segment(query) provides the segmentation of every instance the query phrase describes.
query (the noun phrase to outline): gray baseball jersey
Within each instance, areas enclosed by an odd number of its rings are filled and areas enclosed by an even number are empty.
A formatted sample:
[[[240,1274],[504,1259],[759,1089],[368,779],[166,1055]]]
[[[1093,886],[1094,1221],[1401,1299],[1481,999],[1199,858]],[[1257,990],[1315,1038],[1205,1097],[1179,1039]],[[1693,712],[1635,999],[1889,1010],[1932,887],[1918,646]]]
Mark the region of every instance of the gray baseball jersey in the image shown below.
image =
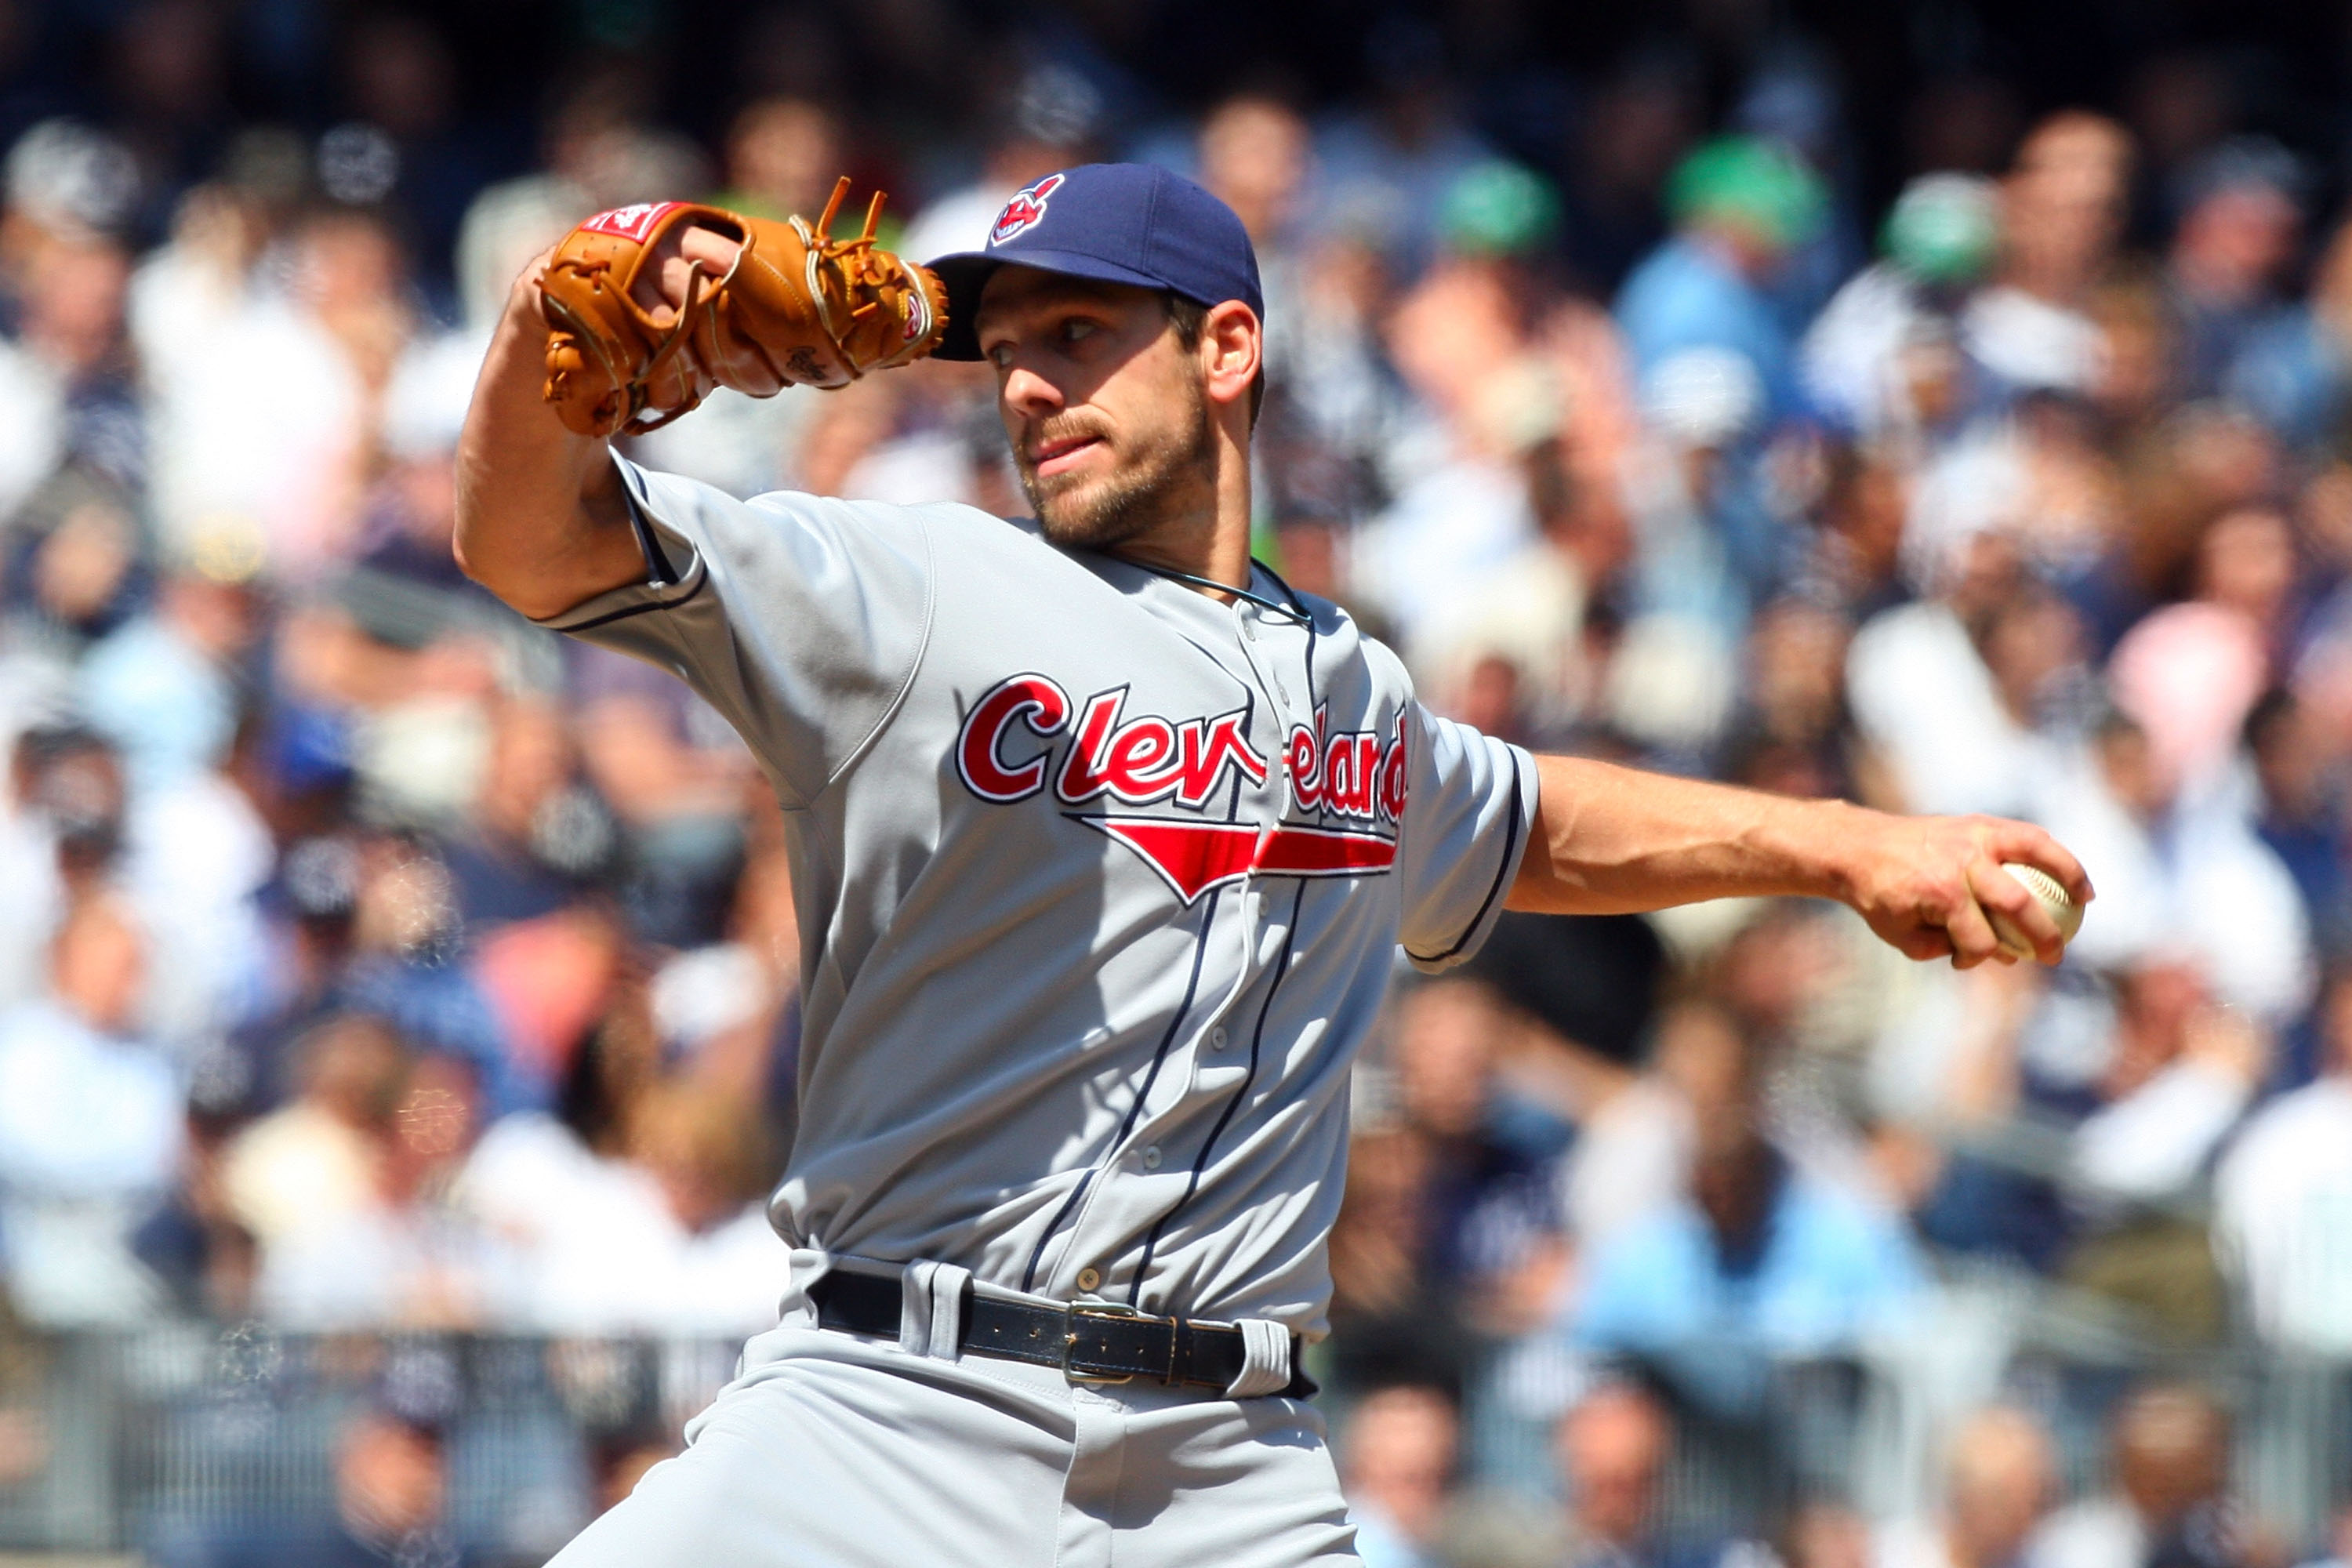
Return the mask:
[[[1341,1195],[1349,1061],[1379,1008],[1395,946],[1429,970],[1466,958],[1496,919],[1534,818],[1537,773],[1526,753],[1423,710],[1398,660],[1328,602],[1294,595],[1260,568],[1252,589],[1275,605],[1222,602],[1114,557],[1050,546],[1034,527],[958,505],[890,506],[778,493],[746,501],[620,460],[650,572],[547,624],[676,670],[746,737],[784,806],[803,936],[799,1130],[770,1215],[791,1245],[880,1259],[939,1259],[1006,1289],[1319,1331],[1328,1292],[1325,1241]]]

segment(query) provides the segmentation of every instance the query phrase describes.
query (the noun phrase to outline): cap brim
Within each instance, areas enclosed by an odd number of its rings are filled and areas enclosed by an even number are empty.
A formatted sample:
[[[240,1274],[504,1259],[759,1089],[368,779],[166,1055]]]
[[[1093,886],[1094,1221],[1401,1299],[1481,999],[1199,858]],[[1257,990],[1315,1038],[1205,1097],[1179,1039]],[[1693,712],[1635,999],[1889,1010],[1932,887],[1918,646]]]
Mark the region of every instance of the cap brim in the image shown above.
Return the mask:
[[[1165,281],[1124,266],[1085,254],[1042,249],[1006,252],[961,252],[939,258],[926,264],[940,279],[947,293],[949,325],[931,357],[953,361],[977,361],[982,357],[976,335],[976,310],[987,282],[1000,266],[1017,265],[1062,275],[1130,285],[1156,290],[1172,287]]]

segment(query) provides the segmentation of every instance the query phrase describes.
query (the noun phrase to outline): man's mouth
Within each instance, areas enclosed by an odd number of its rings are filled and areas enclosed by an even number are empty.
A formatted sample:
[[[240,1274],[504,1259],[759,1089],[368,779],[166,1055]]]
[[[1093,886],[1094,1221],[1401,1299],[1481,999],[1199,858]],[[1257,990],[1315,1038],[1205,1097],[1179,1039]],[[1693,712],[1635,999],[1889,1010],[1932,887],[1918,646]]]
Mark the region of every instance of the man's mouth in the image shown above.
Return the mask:
[[[1093,435],[1074,435],[1039,443],[1033,448],[1032,458],[1034,471],[1040,477],[1050,477],[1068,469],[1079,460],[1081,454],[1100,443],[1100,437]]]

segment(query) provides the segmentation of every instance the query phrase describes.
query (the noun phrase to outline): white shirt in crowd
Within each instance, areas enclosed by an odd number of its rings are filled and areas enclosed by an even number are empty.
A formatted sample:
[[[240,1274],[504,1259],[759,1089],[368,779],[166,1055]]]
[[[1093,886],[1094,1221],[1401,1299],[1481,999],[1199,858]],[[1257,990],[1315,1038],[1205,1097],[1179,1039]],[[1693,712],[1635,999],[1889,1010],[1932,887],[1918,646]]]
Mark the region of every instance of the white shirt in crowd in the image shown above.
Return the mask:
[[[2216,1254],[2242,1286],[2253,1326],[2264,1340],[2279,1347],[2333,1355],[2352,1352],[2352,1079],[2332,1075],[2276,1100],[2253,1117],[2221,1164],[2216,1176],[2214,1229]]]
[[[54,1002],[37,1000],[0,1016],[0,1234],[5,1234],[9,1294],[19,1310],[35,1322],[57,1326],[137,1322],[160,1306],[153,1283],[128,1250],[128,1230],[164,1189],[177,1169],[184,1134],[182,1084],[172,1060],[149,1043],[104,1036]]]
[[[635,1166],[597,1157],[561,1123],[544,1115],[521,1112],[490,1127],[468,1161],[458,1187],[458,1203],[516,1250],[524,1286],[512,1306],[516,1325],[537,1331],[574,1334],[643,1332],[745,1334],[773,1327],[787,1276],[788,1251],[756,1203],[708,1230],[691,1233],[674,1216],[653,1177]]]

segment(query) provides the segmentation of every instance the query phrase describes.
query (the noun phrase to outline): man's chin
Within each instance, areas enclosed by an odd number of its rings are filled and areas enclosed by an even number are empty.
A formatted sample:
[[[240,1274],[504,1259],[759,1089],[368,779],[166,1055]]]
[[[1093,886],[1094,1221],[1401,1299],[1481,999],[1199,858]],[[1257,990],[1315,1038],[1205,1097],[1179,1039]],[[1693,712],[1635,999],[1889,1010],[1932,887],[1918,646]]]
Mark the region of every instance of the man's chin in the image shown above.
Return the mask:
[[[1065,548],[1099,548],[1118,542],[1132,531],[1125,508],[1106,504],[1106,498],[1097,492],[1100,487],[1074,487],[1050,495],[1033,489],[1029,497],[1035,518],[1047,542]]]

